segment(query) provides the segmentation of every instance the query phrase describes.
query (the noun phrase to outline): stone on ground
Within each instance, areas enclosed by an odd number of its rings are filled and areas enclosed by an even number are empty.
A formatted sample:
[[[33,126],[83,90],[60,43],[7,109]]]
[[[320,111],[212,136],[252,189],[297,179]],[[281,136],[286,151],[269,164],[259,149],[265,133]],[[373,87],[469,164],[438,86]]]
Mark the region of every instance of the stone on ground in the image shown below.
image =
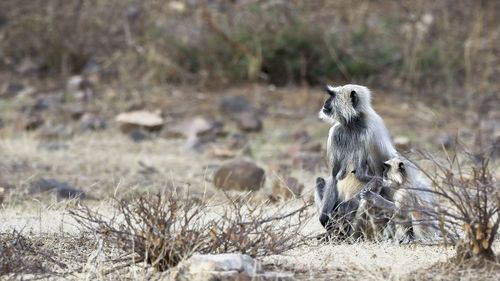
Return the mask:
[[[262,187],[265,181],[265,171],[254,163],[243,160],[233,160],[221,166],[214,174],[214,183],[215,187],[224,190],[256,191]]]

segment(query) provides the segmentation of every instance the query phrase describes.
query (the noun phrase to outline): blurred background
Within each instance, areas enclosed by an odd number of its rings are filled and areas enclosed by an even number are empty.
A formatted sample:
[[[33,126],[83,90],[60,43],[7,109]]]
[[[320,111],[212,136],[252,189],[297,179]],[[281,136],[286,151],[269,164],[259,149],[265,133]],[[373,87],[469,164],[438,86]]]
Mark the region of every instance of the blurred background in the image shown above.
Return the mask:
[[[169,179],[182,181],[199,176],[222,160],[244,156],[264,165],[269,174],[290,168],[278,166],[283,163],[294,164],[292,169],[313,171],[324,164],[322,158],[328,126],[317,121],[316,114],[325,99],[322,90],[326,82],[335,85],[350,83],[368,85],[374,92],[374,107],[384,118],[399,148],[430,147],[436,150],[454,145],[457,139],[478,146],[498,147],[500,132],[500,1],[448,1],[268,0],[189,0],[183,1],[131,0],[4,0],[0,2],[0,132],[4,157],[1,164],[7,186],[19,185],[34,175],[57,175],[88,190],[100,181],[116,187],[116,180],[109,177],[110,173],[119,177],[137,172],[141,180],[131,180],[131,185],[143,185],[144,175],[176,173]],[[208,159],[199,161],[198,173],[191,172],[192,159],[201,154]],[[133,145],[152,140],[141,146]]]
[[[497,1],[413,1],[409,3],[378,1],[318,1],[194,0],[185,1],[125,0],[5,0],[0,5],[0,50],[3,84],[8,80],[31,78],[43,81],[46,87],[56,87],[54,80],[76,75],[96,76],[100,83],[118,83],[141,85],[189,85],[201,88],[218,88],[256,82],[280,87],[292,85],[305,86],[322,85],[327,82],[341,83],[354,82],[397,90],[398,94],[431,99],[451,105],[465,105],[473,100],[486,98],[499,90],[497,78],[500,70],[500,26],[498,16],[500,5]]]

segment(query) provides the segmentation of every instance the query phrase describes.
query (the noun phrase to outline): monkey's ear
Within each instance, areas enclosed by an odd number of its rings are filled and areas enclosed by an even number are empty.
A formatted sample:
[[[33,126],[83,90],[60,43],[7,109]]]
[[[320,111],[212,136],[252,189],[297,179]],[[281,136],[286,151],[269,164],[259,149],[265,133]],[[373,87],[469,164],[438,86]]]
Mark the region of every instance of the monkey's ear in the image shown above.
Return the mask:
[[[351,102],[353,107],[357,107],[356,106],[358,103],[358,96],[356,92],[357,91],[352,90],[350,94]]]
[[[389,170],[391,166],[391,165],[387,163],[383,163],[384,171],[385,172],[389,171]]]
[[[328,94],[333,97],[335,96],[335,94],[334,87],[333,87],[330,85],[326,85],[325,89],[327,93]]]
[[[403,162],[400,162],[399,165],[399,169],[401,173],[405,173],[405,166]]]

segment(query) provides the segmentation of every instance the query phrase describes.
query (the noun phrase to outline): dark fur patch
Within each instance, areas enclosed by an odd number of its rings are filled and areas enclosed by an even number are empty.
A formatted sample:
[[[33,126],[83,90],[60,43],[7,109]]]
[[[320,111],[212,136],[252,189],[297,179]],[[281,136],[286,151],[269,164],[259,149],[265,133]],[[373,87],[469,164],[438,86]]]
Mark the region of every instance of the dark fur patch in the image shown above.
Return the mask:
[[[387,179],[387,175],[390,170],[391,166],[390,164],[384,163],[383,164],[383,178]]]
[[[341,170],[346,168],[344,164],[353,161],[355,169],[364,164],[367,163],[367,159],[357,159],[365,155],[369,155],[367,151],[359,152],[360,148],[365,146],[364,139],[367,133],[367,126],[364,114],[360,114],[354,118],[348,124],[343,124],[336,129],[333,138],[333,145],[335,148],[333,157],[334,161],[332,171],[332,176],[336,177]],[[373,171],[371,166],[368,171],[368,174],[373,175]]]
[[[401,172],[402,175],[405,175],[406,173],[406,171],[405,166],[403,162],[400,162],[398,167],[400,172]]]

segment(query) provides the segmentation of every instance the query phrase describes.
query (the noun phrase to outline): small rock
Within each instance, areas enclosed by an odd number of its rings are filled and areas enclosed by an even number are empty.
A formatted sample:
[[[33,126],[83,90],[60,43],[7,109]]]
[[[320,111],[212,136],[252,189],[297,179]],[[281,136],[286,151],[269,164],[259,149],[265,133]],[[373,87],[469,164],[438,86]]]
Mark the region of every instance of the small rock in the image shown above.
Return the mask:
[[[138,161],[139,166],[141,167],[139,171],[137,172],[140,174],[147,176],[151,175],[159,173],[158,172],[158,170],[153,166],[147,164],[141,161]]]
[[[271,166],[271,170],[276,176],[281,177],[286,177],[290,176],[292,169],[291,165],[282,163],[278,163],[280,164],[274,164]]]
[[[212,157],[219,158],[234,158],[237,154],[237,152],[233,150],[222,147],[213,147],[209,152],[209,153]]]
[[[321,153],[305,152],[301,152],[294,156],[292,160],[292,164],[294,168],[308,171],[313,172],[319,169],[319,168],[323,162],[323,158]]]
[[[51,105],[53,101],[51,99],[43,97],[39,97],[41,98],[37,98],[34,103],[29,109],[29,110],[34,111],[42,111],[48,109],[50,105]]]
[[[220,101],[220,108],[221,112],[225,114],[232,115],[238,114],[244,112],[251,112],[255,111],[255,110],[252,104],[246,97],[242,96],[224,96]]]
[[[248,161],[240,160],[234,160],[221,166],[214,174],[214,183],[215,187],[224,190],[257,191],[264,185],[265,179],[265,171],[253,163]]]
[[[135,142],[141,142],[150,139],[149,134],[143,130],[141,129],[136,129],[132,131],[129,134],[130,139],[134,141]]]
[[[228,149],[236,150],[245,148],[247,146],[248,142],[248,141],[247,137],[243,134],[232,134],[228,136],[228,137],[225,144]]]
[[[170,1],[168,5],[169,9],[173,11],[178,13],[182,13],[185,12],[186,8],[186,4],[184,2],[180,1]]]
[[[71,95],[71,96],[77,100],[82,100],[87,101],[91,99],[93,95],[92,85],[89,80],[85,77],[81,75],[76,75],[69,78],[66,84],[66,92]]]
[[[189,120],[185,120],[175,125],[168,128],[166,132],[166,137],[183,137],[188,138],[184,148],[197,150],[199,151],[203,149],[205,144],[214,141],[218,137],[226,135],[223,129],[223,123],[213,120],[201,117],[196,117]]]
[[[275,197],[284,199],[288,199],[292,197],[299,197],[301,196],[304,189],[304,185],[298,181],[299,180],[293,177],[288,177],[284,180],[277,180],[273,183],[272,192],[272,196]]]
[[[5,97],[9,98],[17,96],[17,95],[25,89],[25,87],[23,84],[17,83],[13,82],[15,83],[9,83],[3,87],[3,88],[0,93],[0,97]]]
[[[69,199],[78,198],[82,199],[87,197],[86,196],[84,192],[79,189],[76,189],[69,186],[65,187],[60,187],[56,189],[55,189],[57,197],[61,199]]]
[[[293,280],[293,273],[262,272],[260,265],[249,256],[241,254],[218,254],[214,255],[208,254],[207,255],[195,254],[190,258],[182,262],[170,272],[169,280],[182,281],[192,281],[225,280],[229,281],[231,280],[248,281],[253,280],[272,281],[286,281]]]
[[[120,124],[120,128],[124,133],[128,133],[136,129],[142,128],[148,131],[159,131],[163,126],[163,118],[157,113],[146,111],[134,111],[121,113],[114,119]]]
[[[66,113],[67,114],[74,120],[78,120],[86,113],[85,111],[85,107],[81,104],[83,103],[77,102],[79,103],[72,103],[67,105],[64,109]]]
[[[95,114],[91,113],[85,113],[80,119],[80,128],[83,130],[92,130],[90,131],[102,130],[106,128],[106,121],[104,118],[100,117]]]
[[[56,194],[58,198],[70,199],[71,198],[85,198],[85,193],[79,189],[78,189],[67,184],[62,182],[60,182],[54,179],[48,179],[43,178],[31,183],[29,190],[28,188],[28,193],[31,194],[53,192]]]
[[[258,274],[251,280],[268,281],[291,281],[295,280],[294,275],[293,273],[289,272],[264,272],[260,274]]]
[[[49,139],[57,139],[66,138],[70,137],[73,133],[73,129],[69,126],[68,126],[61,124],[52,126],[54,125],[47,124],[40,130],[38,135],[40,138]]]
[[[394,138],[394,144],[395,148],[399,151],[409,151],[411,148],[411,142],[409,138],[405,136],[398,136]]]
[[[65,150],[69,147],[63,142],[59,141],[47,141],[49,142],[44,142],[39,144],[38,147],[40,149],[48,150],[49,151],[54,151]]]
[[[323,148],[322,144],[318,142],[313,142],[306,144],[302,145],[302,146],[301,150],[307,152],[322,152]]]
[[[215,131],[216,134],[221,130],[223,126],[222,122],[220,122],[210,119],[202,117],[195,117],[195,118],[187,120],[182,121],[168,128],[167,129],[167,137],[182,137],[189,138],[195,136],[208,135]]]
[[[44,119],[42,118],[40,114],[28,114],[28,116],[23,116],[20,121],[20,125],[23,129],[27,131],[31,131],[37,129],[45,123]]]
[[[311,139],[311,137],[309,133],[305,130],[301,130],[294,132],[291,136],[291,137],[294,143],[297,143],[304,144],[310,141]]]
[[[142,11],[141,7],[137,6],[130,6],[126,9],[125,14],[125,15],[128,19],[132,20],[136,20],[140,15]]]
[[[54,94],[53,95],[49,95],[36,98],[36,99],[32,104],[28,105],[22,107],[22,112],[26,114],[28,114],[39,113],[48,109],[62,102],[62,98],[60,95]]]
[[[41,69],[41,67],[40,63],[36,62],[36,61],[29,57],[26,57],[21,60],[21,62],[16,67],[16,71],[20,74],[24,75],[27,74],[35,73]]]
[[[262,130],[262,122],[259,118],[257,114],[255,112],[247,111],[248,112],[243,112],[238,114],[235,116],[237,124],[240,129],[245,132],[258,132]]]
[[[456,146],[455,138],[453,135],[445,133],[442,133],[437,137],[435,141],[436,145],[439,149],[442,149],[443,147],[446,149],[450,149]]]
[[[322,147],[321,143],[315,142],[310,143],[301,145],[293,145],[289,147],[288,146],[287,152],[290,154],[297,154],[303,152],[320,152],[322,151]]]

